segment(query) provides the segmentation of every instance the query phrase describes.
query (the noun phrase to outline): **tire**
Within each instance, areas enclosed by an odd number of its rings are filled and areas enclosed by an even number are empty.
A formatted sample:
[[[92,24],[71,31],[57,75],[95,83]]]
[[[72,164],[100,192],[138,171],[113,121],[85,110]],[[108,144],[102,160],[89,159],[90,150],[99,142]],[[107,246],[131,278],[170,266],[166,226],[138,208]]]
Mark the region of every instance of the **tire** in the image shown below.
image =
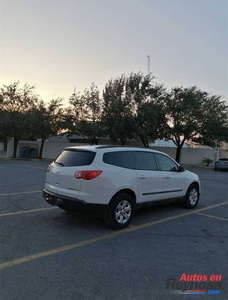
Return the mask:
[[[214,171],[217,171],[217,168],[214,168]]]
[[[110,227],[114,229],[121,229],[127,227],[130,223],[133,217],[135,210],[135,206],[134,201],[130,195],[126,193],[119,193],[112,199],[109,205],[109,206],[106,219],[106,224]]]
[[[184,199],[183,203],[185,208],[192,209],[196,207],[198,203],[199,199],[199,189],[197,185],[195,184],[191,184],[188,189],[184,198]]]

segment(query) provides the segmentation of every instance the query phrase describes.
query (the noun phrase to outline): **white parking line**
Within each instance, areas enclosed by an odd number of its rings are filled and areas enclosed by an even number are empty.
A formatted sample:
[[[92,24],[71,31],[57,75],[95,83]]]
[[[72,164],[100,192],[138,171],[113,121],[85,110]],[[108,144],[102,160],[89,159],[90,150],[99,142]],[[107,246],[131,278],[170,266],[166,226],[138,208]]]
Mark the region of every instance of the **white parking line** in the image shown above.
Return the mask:
[[[56,207],[53,207],[43,208],[30,210],[22,211],[13,212],[5,213],[0,214],[0,217],[11,216],[16,215],[29,213],[42,211],[56,209],[59,207],[54,206]]]
[[[200,212],[228,204],[228,202],[225,202],[205,207],[197,210],[175,215],[170,217],[150,222],[140,225],[136,226],[132,226],[124,229],[107,234],[92,238],[93,239],[86,240],[76,243],[71,244],[57,248],[38,253],[23,257],[11,260],[0,264],[0,270],[10,267],[22,264],[30,261],[49,256],[74,249],[80,248],[88,245],[112,238],[122,235],[126,233],[134,232],[138,230],[150,227],[159,224],[188,216],[193,215],[198,212]]]
[[[210,178],[224,177],[224,174],[199,174],[199,177],[202,178],[209,178],[212,179]]]
[[[10,193],[6,193],[0,194],[0,196],[7,196],[14,195],[27,194],[40,193],[43,191],[39,190],[37,191],[32,191],[20,192]]]
[[[45,171],[46,170],[46,166],[42,167],[38,167],[29,165],[22,164],[18,164],[14,166],[23,166],[32,168],[41,169]],[[47,164],[48,166],[48,163]]]
[[[217,219],[220,220],[228,222],[228,219],[223,218],[215,216],[202,213],[196,212],[195,214],[204,216]]]

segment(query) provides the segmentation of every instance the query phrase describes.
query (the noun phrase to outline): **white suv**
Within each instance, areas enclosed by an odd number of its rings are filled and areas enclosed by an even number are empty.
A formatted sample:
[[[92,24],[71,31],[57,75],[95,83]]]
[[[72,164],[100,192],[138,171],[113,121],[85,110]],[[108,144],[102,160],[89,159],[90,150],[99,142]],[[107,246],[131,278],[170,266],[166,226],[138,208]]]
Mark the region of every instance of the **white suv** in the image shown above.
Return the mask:
[[[191,172],[187,171],[170,157],[164,153],[147,148],[131,147],[99,146],[81,146],[79,147],[71,147],[65,148],[59,156],[47,167],[46,174],[46,183],[43,191],[43,195],[45,199],[49,204],[56,205],[63,209],[78,212],[92,212],[96,214],[101,212],[105,218],[108,225],[113,228],[124,228],[131,222],[136,208],[151,204],[155,201],[164,201],[170,199],[180,199],[186,208],[195,208],[198,202],[200,193],[200,183],[198,175]]]

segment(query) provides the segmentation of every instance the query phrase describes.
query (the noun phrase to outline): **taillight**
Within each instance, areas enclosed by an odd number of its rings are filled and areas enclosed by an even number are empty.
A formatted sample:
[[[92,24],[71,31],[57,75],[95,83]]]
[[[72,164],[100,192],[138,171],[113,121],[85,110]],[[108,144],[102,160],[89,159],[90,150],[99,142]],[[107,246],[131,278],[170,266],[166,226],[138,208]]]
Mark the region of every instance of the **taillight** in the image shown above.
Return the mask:
[[[50,168],[50,165],[48,165],[46,169],[46,172],[49,172]]]
[[[102,172],[102,170],[90,170],[88,171],[76,171],[74,175],[76,179],[92,180],[93,179],[99,176]]]

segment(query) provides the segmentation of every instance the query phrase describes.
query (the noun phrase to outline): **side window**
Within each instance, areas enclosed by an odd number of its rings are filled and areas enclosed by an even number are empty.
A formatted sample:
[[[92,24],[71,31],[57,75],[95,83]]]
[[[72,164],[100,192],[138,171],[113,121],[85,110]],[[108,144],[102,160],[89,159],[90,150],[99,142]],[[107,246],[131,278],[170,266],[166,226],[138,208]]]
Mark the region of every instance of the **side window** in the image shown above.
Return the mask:
[[[132,151],[120,151],[118,152],[110,152],[104,153],[103,158],[103,162],[108,164],[117,166],[129,169],[134,169],[134,152]]]
[[[152,152],[136,151],[135,154],[135,169],[140,170],[158,170],[156,162],[154,156]]]
[[[162,171],[177,171],[178,169],[177,164],[172,160],[168,157],[164,155],[156,153],[156,158],[159,164],[161,172]]]

